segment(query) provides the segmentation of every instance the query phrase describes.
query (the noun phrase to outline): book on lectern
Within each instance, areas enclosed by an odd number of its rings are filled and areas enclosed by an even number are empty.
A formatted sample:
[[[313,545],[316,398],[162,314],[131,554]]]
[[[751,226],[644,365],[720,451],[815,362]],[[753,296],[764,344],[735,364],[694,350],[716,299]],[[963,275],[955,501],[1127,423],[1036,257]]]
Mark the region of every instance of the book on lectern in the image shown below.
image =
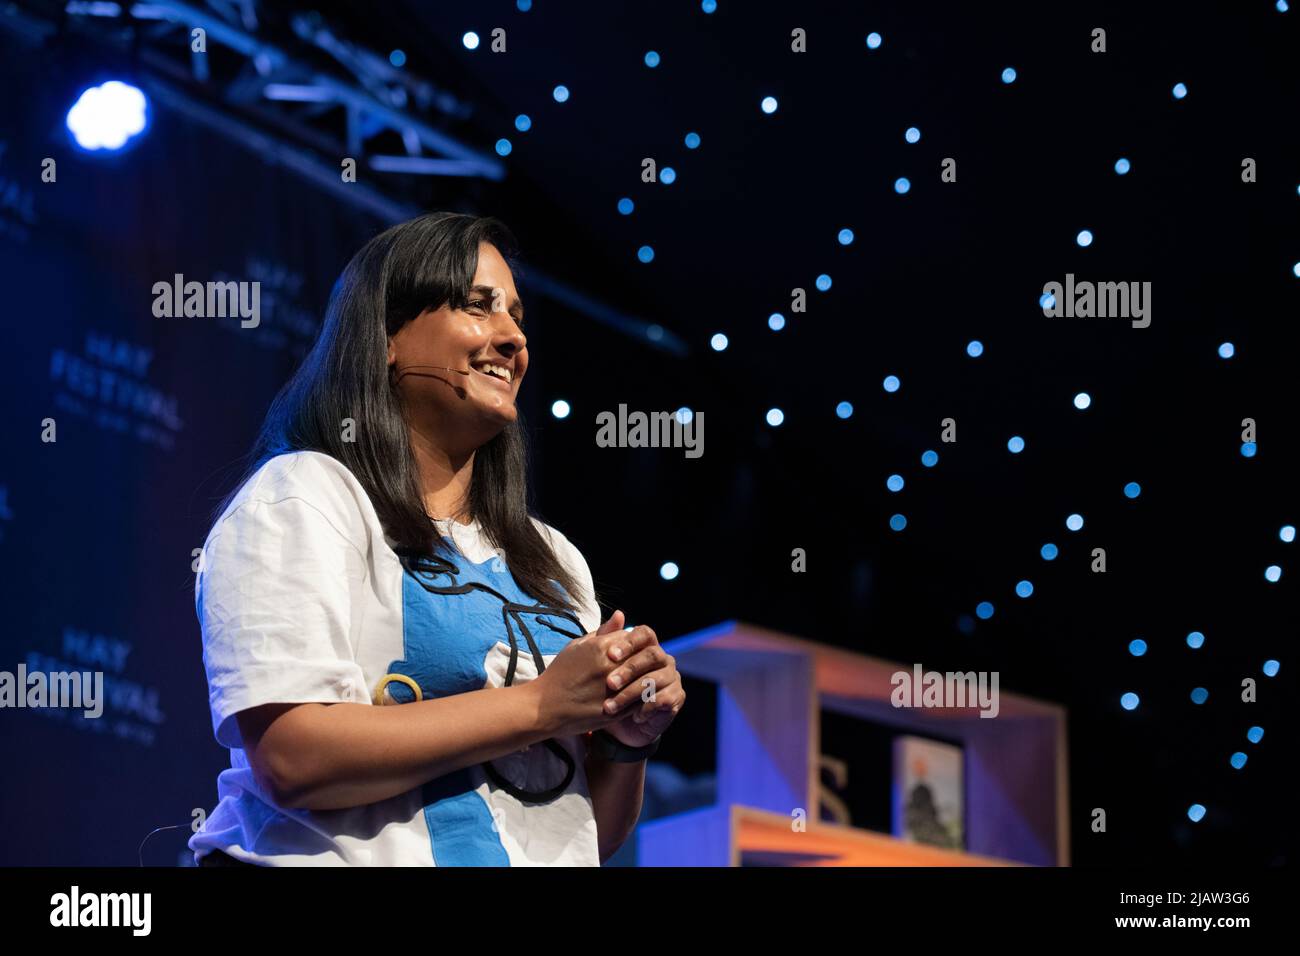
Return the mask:
[[[960,747],[916,736],[901,735],[893,741],[893,797],[892,834],[901,839],[946,849],[965,850],[963,770],[963,751]]]

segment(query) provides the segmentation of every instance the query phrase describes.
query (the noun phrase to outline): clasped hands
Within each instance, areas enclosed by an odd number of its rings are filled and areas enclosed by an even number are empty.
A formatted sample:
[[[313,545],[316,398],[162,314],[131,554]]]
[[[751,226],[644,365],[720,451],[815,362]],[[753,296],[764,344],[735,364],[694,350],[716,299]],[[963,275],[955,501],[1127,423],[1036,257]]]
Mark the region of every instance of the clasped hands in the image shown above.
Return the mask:
[[[652,629],[643,625],[624,630],[624,612],[617,610],[588,638],[603,646],[610,668],[606,678],[605,715],[622,717],[602,729],[626,746],[641,747],[653,743],[670,725],[685,702],[685,694],[674,658],[663,649]]]

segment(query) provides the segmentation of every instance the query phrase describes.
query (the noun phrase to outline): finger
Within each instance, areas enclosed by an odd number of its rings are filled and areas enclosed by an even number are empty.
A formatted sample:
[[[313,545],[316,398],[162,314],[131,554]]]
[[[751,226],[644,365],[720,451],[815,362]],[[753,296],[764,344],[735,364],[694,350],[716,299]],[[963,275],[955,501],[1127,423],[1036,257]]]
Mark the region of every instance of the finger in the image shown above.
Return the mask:
[[[638,677],[663,667],[668,661],[668,656],[661,646],[656,643],[646,646],[622,661],[620,665],[607,675],[607,686],[611,692],[618,691],[635,682]]]
[[[654,697],[656,701],[666,692],[679,683],[679,677],[674,667],[669,666],[648,672],[608,698],[605,707],[607,713],[621,713],[626,707],[643,702],[650,702],[650,698]]]
[[[606,621],[602,623],[596,631],[586,634],[581,639],[576,639],[573,643],[584,643],[601,644],[601,639],[622,630],[624,622],[624,612],[616,609]]]
[[[657,636],[653,630],[647,626],[641,625],[616,635],[610,642],[607,651],[610,659],[617,662],[625,660],[633,654],[648,646],[658,644]]]
[[[657,691],[654,701],[645,701],[638,707],[634,707],[628,711],[635,723],[640,724],[648,721],[674,717],[685,703],[685,691],[679,685],[675,685],[666,691]]]

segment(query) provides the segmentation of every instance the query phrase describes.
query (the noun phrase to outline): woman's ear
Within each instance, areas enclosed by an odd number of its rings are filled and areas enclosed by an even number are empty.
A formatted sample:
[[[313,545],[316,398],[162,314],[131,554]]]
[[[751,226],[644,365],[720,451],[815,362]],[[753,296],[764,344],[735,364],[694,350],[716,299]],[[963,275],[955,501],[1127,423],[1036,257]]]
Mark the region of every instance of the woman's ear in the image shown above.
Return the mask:
[[[387,364],[391,367],[395,365],[396,361],[396,352],[393,338],[388,336],[387,355]]]

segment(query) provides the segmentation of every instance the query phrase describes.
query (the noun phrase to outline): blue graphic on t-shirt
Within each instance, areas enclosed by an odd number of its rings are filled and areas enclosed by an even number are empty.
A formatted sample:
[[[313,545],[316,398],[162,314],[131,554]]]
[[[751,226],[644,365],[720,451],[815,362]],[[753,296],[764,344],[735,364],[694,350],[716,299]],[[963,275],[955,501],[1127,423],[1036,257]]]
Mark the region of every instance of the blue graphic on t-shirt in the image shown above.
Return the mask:
[[[403,658],[392,663],[376,697],[404,703],[478,690],[489,684],[485,661],[503,645],[509,646],[505,685],[513,683],[517,657],[530,656],[538,674],[545,669],[542,657],[557,654],[574,638],[582,636],[583,628],[571,612],[534,601],[520,588],[504,563],[494,557],[476,565],[446,542],[435,557],[403,557]],[[422,802],[436,866],[510,864],[488,806],[476,791],[469,767],[434,779],[422,787]],[[524,800],[544,802],[564,791],[573,775],[573,759],[555,740],[533,749],[533,761],[546,761],[545,789],[524,789],[522,782],[508,780],[490,764],[482,765],[493,784]]]

